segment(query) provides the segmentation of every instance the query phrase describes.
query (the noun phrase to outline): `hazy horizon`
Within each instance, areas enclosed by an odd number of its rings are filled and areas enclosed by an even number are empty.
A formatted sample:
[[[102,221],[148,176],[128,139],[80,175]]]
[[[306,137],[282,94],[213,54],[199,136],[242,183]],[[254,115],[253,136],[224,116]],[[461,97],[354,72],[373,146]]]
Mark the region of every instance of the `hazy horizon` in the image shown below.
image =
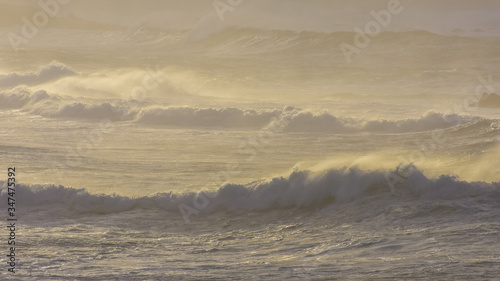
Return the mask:
[[[221,23],[214,5],[215,1],[207,0],[194,2],[177,0],[169,1],[151,0],[138,2],[133,0],[115,1],[71,1],[63,7],[56,17],[65,17],[73,15],[84,20],[101,24],[109,24],[132,28],[139,26],[171,30],[188,30],[196,28],[201,24],[210,25],[215,29],[221,25],[286,30],[327,32],[342,31],[352,31],[354,26],[362,26],[371,19],[370,10],[378,11],[387,7],[389,1],[384,0],[368,1],[334,1],[316,0],[307,2],[291,0],[255,1],[240,1],[236,8],[221,13],[225,21]],[[500,3],[494,0],[466,1],[447,0],[438,2],[429,0],[421,1],[400,0],[400,5],[405,9],[404,14],[396,15],[386,31],[424,30],[440,34],[453,35],[500,36],[500,20],[498,16],[500,9]],[[22,0],[2,0],[0,4],[5,6],[1,11],[2,17],[2,26],[14,27],[22,24],[20,10],[39,9],[38,1]]]

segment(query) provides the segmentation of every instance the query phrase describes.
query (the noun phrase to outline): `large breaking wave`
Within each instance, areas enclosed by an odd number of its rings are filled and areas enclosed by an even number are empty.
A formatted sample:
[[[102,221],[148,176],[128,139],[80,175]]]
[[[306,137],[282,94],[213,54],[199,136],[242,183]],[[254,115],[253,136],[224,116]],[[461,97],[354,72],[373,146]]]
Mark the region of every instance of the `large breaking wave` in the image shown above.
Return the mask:
[[[406,200],[455,200],[465,198],[488,198],[500,203],[500,183],[472,182],[461,181],[455,177],[444,175],[437,178],[428,178],[420,171],[412,167],[413,172],[409,174],[402,184],[392,191],[388,184],[388,173],[381,171],[363,171],[356,168],[334,170],[330,170],[317,174],[307,171],[294,171],[287,177],[277,177],[270,180],[257,182],[245,185],[227,184],[214,191],[183,193],[162,193],[146,197],[134,198],[115,195],[101,195],[91,194],[84,190],[52,185],[18,185],[15,192],[19,202],[23,207],[62,206],[77,212],[104,213],[111,213],[122,212],[138,208],[159,209],[174,211],[180,208],[192,208],[200,212],[208,213],[218,210],[239,211],[268,210],[292,208],[319,208],[338,203],[354,201],[374,196],[388,196],[387,199],[394,195],[401,196]],[[7,189],[4,185],[0,197],[2,204],[6,204]]]

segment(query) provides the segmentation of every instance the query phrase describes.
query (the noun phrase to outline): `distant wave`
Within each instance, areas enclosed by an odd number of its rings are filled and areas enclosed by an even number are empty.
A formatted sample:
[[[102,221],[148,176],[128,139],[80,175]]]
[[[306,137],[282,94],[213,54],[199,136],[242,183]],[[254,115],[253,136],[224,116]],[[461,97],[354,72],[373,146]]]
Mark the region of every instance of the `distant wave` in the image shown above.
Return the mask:
[[[270,54],[274,56],[283,56],[288,57],[292,56],[296,60],[299,56],[319,55],[323,58],[333,56],[344,57],[339,48],[340,43],[354,44],[355,32],[351,31],[322,32],[267,29],[229,26],[211,29],[205,26],[201,25],[196,29],[181,31],[168,31],[148,28],[143,26],[132,28],[128,33],[125,40],[131,40],[149,48],[165,50],[170,49],[175,52],[180,50],[206,53],[222,54],[226,56],[239,55],[255,55]],[[444,50],[452,51],[481,50],[489,54],[495,51],[499,40],[488,40],[470,37],[450,36],[441,35],[421,30],[411,30],[398,32],[388,31],[381,32],[377,37],[380,48],[387,49],[390,45],[392,50],[396,46],[405,50],[405,54],[414,52],[421,53],[422,49],[435,51]],[[98,39],[111,40],[103,37]],[[120,34],[115,37],[121,38]]]
[[[285,131],[296,132],[334,133],[370,132],[385,133],[395,133],[414,132],[427,131],[437,129],[445,129],[465,123],[467,123],[480,117],[469,117],[452,114],[446,114],[430,112],[423,116],[418,118],[411,118],[400,120],[391,121],[387,120],[361,121],[356,121],[356,123],[345,121],[327,113],[319,114],[314,114],[310,112],[301,112],[292,115],[287,126],[285,127]]]
[[[21,85],[26,85],[30,86],[39,84],[55,80],[63,77],[76,75],[77,73],[72,70],[67,66],[63,64],[57,62],[53,62],[41,68],[38,72],[32,73],[25,73],[23,74],[13,73],[5,75],[0,75],[0,88],[6,88],[13,87]]]
[[[44,108],[38,108],[31,111],[34,113],[38,113],[43,116],[55,118],[68,119],[98,120],[107,119],[113,121],[125,121],[130,120],[134,117],[136,113],[128,108],[125,107],[115,106],[109,103],[93,104],[87,104],[79,102],[63,105],[54,110],[44,110]]]
[[[428,131],[438,129],[445,129],[457,126],[465,126],[480,123],[496,124],[497,120],[489,120],[475,116],[467,116],[434,112],[429,112],[420,117],[397,120],[361,120],[338,117],[329,113],[317,113],[289,106],[282,109],[266,110],[258,110],[231,108],[218,108],[168,107],[154,106],[144,103],[140,104],[136,102],[119,100],[115,101],[96,103],[72,102],[70,99],[48,95],[45,91],[41,90],[31,94],[25,91],[13,93],[0,93],[0,109],[19,109],[23,111],[49,118],[87,120],[91,121],[107,119],[115,122],[124,121],[131,121],[139,124],[164,127],[191,128],[218,128],[263,129],[273,127],[279,127],[281,132],[303,132],[333,134],[358,133],[364,132],[375,133],[406,133]]]
[[[429,112],[423,116],[416,118],[409,118],[401,120],[374,120],[370,121],[340,118],[328,113],[315,113],[288,106],[283,109],[278,109],[265,111],[245,110],[234,108],[224,108],[220,109],[208,108],[173,107],[155,107],[142,109],[138,112],[135,122],[152,125],[184,127],[194,127],[251,128],[258,129],[262,128],[279,127],[282,132],[303,132],[331,134],[368,132],[375,133],[399,133],[418,132],[449,128],[460,125],[471,124],[484,118],[472,116],[463,116],[455,114],[446,114],[434,112]]]
[[[29,206],[64,206],[76,212],[105,213],[113,213],[122,212],[138,208],[149,208],[173,211],[178,210],[180,205],[196,208],[201,212],[209,213],[218,210],[238,211],[267,210],[290,208],[316,208],[338,203],[354,201],[375,196],[387,196],[386,200],[391,199],[391,191],[386,179],[386,173],[379,171],[364,171],[354,168],[349,169],[329,170],[317,175],[307,171],[295,171],[287,177],[277,177],[272,180],[245,185],[227,184],[221,187],[218,191],[180,194],[171,193],[162,193],[147,197],[135,198],[113,195],[99,195],[91,194],[84,190],[51,185],[17,186],[16,194],[20,205]],[[461,181],[456,178],[446,175],[433,179],[428,178],[415,168],[402,185],[393,190],[396,196],[401,196],[402,200],[454,200],[464,198],[500,198],[500,183],[470,182]],[[6,204],[7,191],[4,185],[0,195],[1,204]],[[205,198],[209,203],[202,207],[196,206],[194,202],[201,198]],[[358,207],[363,208],[363,204]]]
[[[215,33],[189,46],[191,48],[214,52],[223,51],[231,54],[235,52],[252,55],[270,53],[280,56],[293,56],[311,54],[327,54],[332,55],[336,53],[343,57],[342,53],[332,51],[342,43],[354,44],[355,32],[349,31],[329,32],[296,31],[286,30],[276,30],[234,27],[230,27]],[[421,30],[412,30],[410,31],[395,32],[389,31],[381,32],[377,37],[377,42],[382,42],[380,46],[385,49],[389,46],[403,48],[408,52],[421,52],[423,47],[428,50],[445,50],[452,51],[457,50],[457,44],[462,52],[466,49],[480,49],[488,53],[492,52],[499,41],[490,41],[477,38],[441,35]],[[171,44],[172,40],[166,40],[165,43]]]
[[[458,125],[476,121],[482,119],[478,117],[464,116],[456,114],[445,114],[433,112],[429,112],[425,115],[418,118],[412,118],[396,121],[390,121],[384,120],[368,121],[363,127],[363,131],[376,132],[410,132],[427,131],[437,129],[441,129],[453,127]]]
[[[204,109],[184,107],[172,107],[168,108],[162,107],[155,107],[142,110],[138,115],[136,121],[140,123],[159,125],[166,125],[188,127],[204,127],[249,128],[247,127],[261,128],[269,123],[273,117],[277,117],[281,115],[281,111],[277,110],[271,111],[242,110],[237,108],[226,108],[220,109],[208,108]]]

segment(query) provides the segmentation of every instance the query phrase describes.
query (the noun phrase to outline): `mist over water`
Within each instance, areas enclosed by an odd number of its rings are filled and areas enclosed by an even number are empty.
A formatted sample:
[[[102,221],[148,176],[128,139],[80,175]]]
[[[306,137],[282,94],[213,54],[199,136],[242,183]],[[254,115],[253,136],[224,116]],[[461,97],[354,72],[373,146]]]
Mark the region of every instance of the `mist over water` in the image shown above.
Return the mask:
[[[16,275],[6,275],[5,280],[283,280],[359,280],[394,279],[494,280],[500,267],[497,251],[499,227],[500,87],[500,26],[498,1],[250,1],[42,1],[46,6],[34,2],[0,0],[0,148],[3,168],[14,166],[18,169],[16,198],[23,238],[19,238],[23,263]],[[0,177],[2,208],[7,209],[6,177]]]

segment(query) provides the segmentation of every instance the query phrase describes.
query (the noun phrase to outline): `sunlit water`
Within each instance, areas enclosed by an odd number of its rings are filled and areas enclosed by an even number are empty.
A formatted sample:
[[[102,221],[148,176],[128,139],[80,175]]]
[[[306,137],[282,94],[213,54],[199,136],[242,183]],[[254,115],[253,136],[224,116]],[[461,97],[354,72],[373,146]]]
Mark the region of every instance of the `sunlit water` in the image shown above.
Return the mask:
[[[124,31],[74,31],[51,29],[33,43],[33,47],[13,56],[5,45],[0,86],[0,126],[2,169],[17,167],[18,274],[1,278],[9,280],[384,280],[392,279],[457,280],[495,280],[500,271],[499,242],[500,191],[498,158],[500,130],[498,108],[486,108],[464,102],[486,78],[495,87],[498,70],[498,40],[441,36],[425,32],[384,33],[350,65],[337,48],[340,42],[351,39],[354,33],[315,33],[231,28],[196,42],[187,41],[188,32],[163,32],[145,29],[132,35]],[[1,194],[2,210],[8,206],[5,187]]]

